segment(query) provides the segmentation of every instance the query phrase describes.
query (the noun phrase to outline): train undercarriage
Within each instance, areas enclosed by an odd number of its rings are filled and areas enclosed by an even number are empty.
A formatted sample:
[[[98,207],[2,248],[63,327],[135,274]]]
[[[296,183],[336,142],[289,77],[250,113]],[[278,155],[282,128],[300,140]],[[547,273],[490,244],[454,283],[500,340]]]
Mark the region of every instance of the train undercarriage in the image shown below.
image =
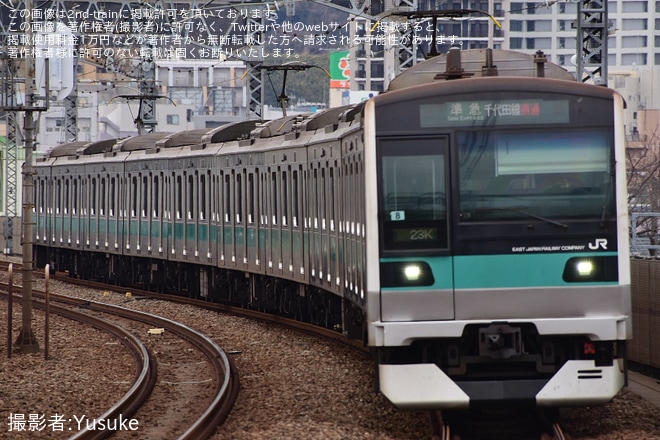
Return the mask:
[[[339,331],[351,339],[365,340],[366,327],[362,310],[347,300],[317,287],[264,275],[195,264],[114,254],[49,248],[38,246],[35,250],[36,266],[43,267],[49,263],[51,271],[67,273],[69,277],[96,281],[124,287],[188,297],[257,310]]]

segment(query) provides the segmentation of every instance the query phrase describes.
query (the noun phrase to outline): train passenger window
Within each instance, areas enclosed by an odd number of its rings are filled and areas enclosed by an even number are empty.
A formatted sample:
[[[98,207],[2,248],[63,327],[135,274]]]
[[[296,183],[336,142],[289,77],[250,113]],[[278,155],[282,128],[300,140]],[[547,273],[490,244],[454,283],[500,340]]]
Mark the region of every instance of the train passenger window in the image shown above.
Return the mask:
[[[172,194],[172,177],[168,176],[162,175],[163,189],[162,191],[163,195],[163,217],[167,219],[171,220],[172,216],[172,198],[171,200]]]
[[[268,202],[267,179],[267,173],[263,173],[261,176],[260,207],[261,205],[260,214],[260,224],[264,225],[268,224]]]
[[[231,209],[231,189],[230,185],[231,181],[231,177],[229,174],[225,174],[224,179],[224,220],[226,224],[230,222],[232,210]]]
[[[312,191],[313,199],[312,205],[313,207],[313,227],[318,229],[319,221],[318,223],[319,213],[319,203],[318,182],[318,170],[316,167],[313,171]]]
[[[255,208],[255,193],[254,174],[249,172],[248,177],[248,183],[247,198],[248,196],[247,207],[248,211],[247,215],[249,224],[254,224]]]
[[[110,204],[109,209],[109,214],[110,216],[114,216],[116,211],[116,178],[112,177],[110,181],[110,194],[108,199]]]
[[[212,197],[212,204],[213,202],[212,210],[212,220],[220,222],[220,216],[219,212],[220,206],[220,199],[221,195],[219,190],[221,181],[220,177],[214,174],[213,178]]]
[[[78,209],[79,193],[78,188],[79,182],[77,178],[73,178],[73,190],[72,199],[73,203],[72,212],[74,214],[76,214]]]
[[[271,175],[271,197],[272,205],[271,203],[272,209],[272,224],[277,226],[278,208],[278,198],[277,172],[273,171]]]
[[[188,188],[187,207],[188,207],[187,212],[187,219],[193,219],[195,210],[194,208],[195,202],[195,191],[194,184],[195,180],[193,175],[189,175],[187,180],[188,184]]]
[[[558,218],[571,218],[582,217],[601,218],[603,214],[614,215],[614,192],[611,174],[611,163],[612,137],[611,130],[571,130],[561,131],[555,130],[551,132],[518,132],[495,131],[483,133],[464,132],[457,135],[457,144],[459,153],[460,201],[461,221],[474,221],[500,219]]]
[[[131,205],[130,213],[131,217],[135,217],[137,214],[137,210],[138,186],[138,182],[139,182],[136,176],[131,177]]]
[[[102,177],[100,181],[100,190],[99,199],[100,203],[99,210],[100,215],[105,215],[106,211],[106,201],[107,197],[106,190],[106,178]]]
[[[282,194],[282,225],[287,227],[288,200],[288,191],[287,172],[282,170],[282,190],[281,188]]]
[[[79,198],[78,196],[79,210],[80,215],[86,215],[87,202],[88,196],[86,180],[85,180],[83,175],[78,178],[78,190]]]
[[[183,210],[182,201],[182,176],[176,176],[175,200],[176,219],[181,219]]]
[[[354,187],[355,182],[353,170],[353,163],[351,160],[346,167],[346,171],[347,181],[349,182],[347,195],[348,199],[348,203],[346,204],[344,229],[345,233],[350,231],[350,222],[352,218],[354,209],[353,208],[354,198],[350,196],[350,193]]]
[[[200,220],[206,220],[207,208],[206,203],[207,198],[206,191],[206,176],[201,173],[199,183],[200,188],[199,191],[199,203],[198,201],[199,206]]]
[[[321,186],[316,190],[319,195],[319,213],[321,220],[321,227],[324,231],[326,228],[326,195],[325,191],[326,175],[326,169],[321,167],[321,180],[317,184]]]
[[[142,183],[142,217],[147,217],[149,209],[148,208],[148,200],[149,202],[148,195],[149,195],[148,190],[148,178],[147,176],[143,176]]]
[[[236,180],[235,178],[236,186],[236,200],[235,204],[236,214],[236,223],[242,223],[242,213],[243,209],[242,202],[243,198],[242,191],[242,187],[243,183],[242,178],[242,173],[239,171],[236,175]]]
[[[62,184],[61,179],[57,179],[56,186],[56,213],[58,214],[63,211],[62,210]]]
[[[67,214],[70,212],[70,180],[66,177],[64,188],[64,213]]]
[[[292,173],[292,213],[293,227],[298,227],[299,207],[298,201],[299,199],[299,187],[298,170],[293,170]]]
[[[430,138],[383,139],[378,142],[379,179],[379,216],[381,224],[381,246],[387,251],[437,249],[446,249],[448,245],[448,225],[446,188],[448,179],[447,162],[448,139],[444,137]]]
[[[334,227],[335,216],[335,202],[336,204],[335,195],[335,181],[334,172],[335,168],[329,168],[329,182],[328,186],[329,202],[329,216],[328,214],[330,224],[329,225],[330,230],[334,232],[335,226]]]
[[[97,182],[96,178],[92,178],[91,183],[91,198],[90,207],[91,215],[96,215],[97,193]]]
[[[40,178],[37,182],[39,185],[39,196],[38,203],[39,211],[40,213],[44,212],[44,201],[45,203],[44,194],[44,187],[46,182],[45,182],[41,179]]]
[[[160,214],[159,212],[160,208],[160,183],[159,176],[154,176],[153,179],[152,199],[153,214],[152,214],[154,218],[158,218]]]

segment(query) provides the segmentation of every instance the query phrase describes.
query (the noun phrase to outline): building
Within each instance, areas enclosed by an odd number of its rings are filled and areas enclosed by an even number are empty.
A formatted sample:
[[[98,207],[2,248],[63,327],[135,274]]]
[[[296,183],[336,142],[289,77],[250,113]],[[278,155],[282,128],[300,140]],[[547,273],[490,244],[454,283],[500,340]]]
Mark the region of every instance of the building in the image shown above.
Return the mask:
[[[566,67],[569,71],[574,71],[574,65],[571,60],[576,54],[576,21],[578,17],[578,4],[573,1],[543,2],[527,2],[509,1],[502,6],[509,11],[507,23],[507,41],[510,49],[535,51],[543,50],[551,61]],[[608,56],[607,61],[609,69],[638,66],[660,66],[660,1],[630,0],[612,0],[607,2],[609,37],[607,42],[608,48]]]

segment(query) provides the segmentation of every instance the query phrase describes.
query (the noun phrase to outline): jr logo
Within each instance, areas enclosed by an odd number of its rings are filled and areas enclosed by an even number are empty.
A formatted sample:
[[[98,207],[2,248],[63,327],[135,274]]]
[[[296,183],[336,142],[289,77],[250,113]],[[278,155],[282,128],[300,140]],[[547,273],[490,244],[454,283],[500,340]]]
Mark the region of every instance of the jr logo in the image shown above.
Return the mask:
[[[603,238],[598,238],[597,240],[596,238],[594,243],[589,243],[588,246],[590,249],[595,250],[601,248],[605,250],[607,249],[607,243],[608,243],[607,239]]]

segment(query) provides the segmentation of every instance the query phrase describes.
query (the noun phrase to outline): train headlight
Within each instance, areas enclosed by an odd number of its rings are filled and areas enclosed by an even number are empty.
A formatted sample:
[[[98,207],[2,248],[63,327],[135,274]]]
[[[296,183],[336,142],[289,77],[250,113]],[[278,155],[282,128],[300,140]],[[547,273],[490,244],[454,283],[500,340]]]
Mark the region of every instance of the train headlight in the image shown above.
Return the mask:
[[[614,282],[618,281],[618,265],[616,256],[595,256],[591,257],[574,257],[567,260],[564,267],[563,276],[563,281],[572,283],[579,282]]]
[[[589,276],[593,273],[594,267],[592,262],[588,260],[584,261],[578,261],[576,265],[576,270],[579,276]]]
[[[391,261],[387,262],[381,262],[380,267],[380,275],[381,287],[401,287],[424,286],[432,286],[435,282],[433,272],[429,264],[423,261]]]
[[[405,265],[404,272],[405,276],[408,281],[414,281],[418,280],[421,274],[421,270],[418,264],[411,264],[406,266]]]

